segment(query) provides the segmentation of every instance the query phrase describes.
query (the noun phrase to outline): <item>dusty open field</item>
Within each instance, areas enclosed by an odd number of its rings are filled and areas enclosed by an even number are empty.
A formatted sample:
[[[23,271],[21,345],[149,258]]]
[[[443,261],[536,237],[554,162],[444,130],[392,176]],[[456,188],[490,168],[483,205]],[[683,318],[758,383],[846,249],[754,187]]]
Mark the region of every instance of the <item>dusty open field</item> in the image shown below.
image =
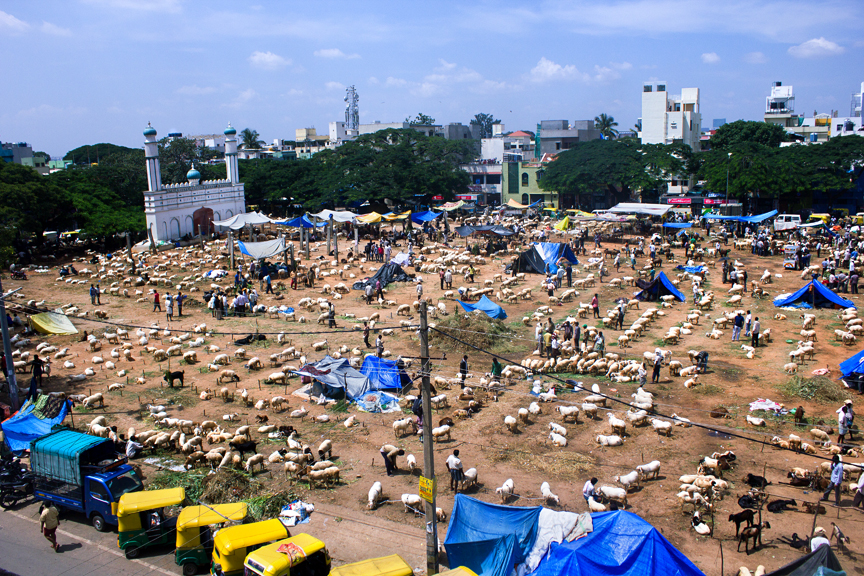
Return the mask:
[[[469,494],[496,503],[495,488],[511,477],[515,483],[514,505],[540,505],[540,483],[547,480],[561,501],[561,510],[586,511],[580,488],[586,479],[596,475],[602,484],[615,485],[613,477],[655,459],[662,463],[660,476],[630,492],[628,509],[653,523],[709,576],[721,575],[721,545],[727,575],[742,565],[774,569],[800,556],[800,552],[778,541],[780,536],[809,535],[813,516],[804,513],[800,501],[815,501],[819,495],[787,484],[786,472],[793,466],[815,469],[817,458],[693,427],[675,427],[670,438],[658,436],[650,426],[629,426],[623,447],[600,447],[593,438],[612,431],[602,408],[596,421],[581,415],[578,424],[567,423],[568,445],[558,449],[548,440],[549,422],[563,423],[553,404],[541,403],[542,412],[513,434],[504,425],[504,418],[535,401],[527,381],[514,383],[471,419],[457,421],[450,438],[436,445],[436,472],[440,480],[438,504],[449,514],[453,501],[443,460],[458,446],[466,468],[477,467],[480,486]],[[406,532],[421,533],[423,520],[405,512],[401,503],[386,504],[373,511],[366,510],[366,495],[373,481],[380,480],[386,497],[397,501],[402,493],[417,493],[417,475],[404,470],[404,458],[399,458],[400,474],[387,478],[378,450],[383,443],[397,444],[422,463],[422,444],[417,436],[393,437],[394,414],[378,415],[324,408],[289,395],[301,385],[295,377],[285,386],[263,382],[272,371],[268,359],[289,346],[301,349],[310,362],[322,358],[327,351],[313,351],[311,343],[327,340],[331,353],[343,346],[364,349],[361,332],[330,332],[316,321],[319,311],[301,313],[312,322],[304,324],[268,318],[226,318],[218,323],[202,304],[200,291],[190,292],[182,317],[170,323],[171,336],[179,336],[206,322],[205,346],[197,348],[199,362],[190,365],[172,356],[170,370],[185,370],[186,387],[169,389],[160,380],[168,362],[158,362],[140,346],[134,330],[158,325],[161,334],[148,344],[165,350],[172,343],[159,341],[166,322],[165,313],[153,313],[152,297],[139,304],[133,291],[153,288],[128,286],[130,296],[103,294],[101,306],[90,306],[88,291],[91,280],[77,286],[57,281],[56,267],[48,274],[31,274],[28,281],[4,280],[4,288],[23,287],[20,303],[44,300],[48,309],[72,303],[91,315],[75,322],[80,329],[100,335],[116,326],[94,322],[93,309],[107,311],[109,323],[129,326],[132,359],[117,359],[114,371],[90,362],[97,353],[107,360],[114,345],[102,340],[102,350],[94,354],[77,337],[55,336],[44,339],[59,348],[69,347],[71,358],[55,360],[44,390],[105,394],[105,408],[74,410],[75,426],[84,427],[94,415],[103,413],[122,432],[132,425],[139,431],[154,428],[147,415],[147,404],[169,405],[169,415],[198,422],[213,419],[231,430],[248,422],[265,457],[285,443],[254,432],[256,408],[242,405],[238,393],[245,388],[256,400],[285,394],[290,406],[281,412],[265,410],[271,424],[291,424],[314,450],[323,438],[332,439],[342,478],[336,487],[309,489],[308,484],[284,478],[281,464],[268,464],[272,476],[260,473],[257,478],[272,489],[289,489],[313,502],[337,504],[361,516],[372,515],[404,523]],[[717,341],[706,337],[712,319],[731,310],[719,267],[710,269],[705,288],[716,293],[715,305],[679,343],[667,347],[660,339],[670,326],[680,325],[693,306],[689,281],[680,283],[688,302],[675,304],[627,349],[617,349],[618,331],[606,329],[607,352],[635,359],[659,346],[688,367],[688,350],[709,350],[709,370],[691,390],[664,367],[660,384],[646,387],[655,395],[655,409],[761,441],[795,432],[813,445],[808,426],[796,430],[790,417],[767,417],[764,429],[746,425],[749,402],[766,397],[790,407],[804,406],[809,424],[821,418],[834,426],[840,402],[822,403],[784,396],[779,389],[791,378],[782,371],[802,327],[798,312],[775,309],[770,299],[801,287],[800,273],[783,271],[781,257],[759,258],[735,249],[729,256],[742,262],[753,280],[765,270],[781,275],[765,286],[771,297],[759,300],[747,295],[737,307],[751,310],[773,334],[772,342],[750,358],[731,340],[731,327]],[[713,538],[697,536],[676,498],[680,475],[695,473],[700,457],[732,449],[737,456],[734,469],[723,474],[731,486],[715,507],[716,526]],[[735,552],[734,525],[725,519],[740,509],[735,500],[749,488],[740,480],[748,473],[764,475],[770,480],[769,494],[798,501],[800,511],[764,515],[772,526],[763,537],[764,546],[749,556]],[[548,302],[539,275],[529,275],[515,288],[535,287],[532,298],[505,305],[511,337],[497,337],[492,350],[518,365],[534,348],[534,322],[527,326],[520,320]],[[352,291],[335,302],[339,329],[352,328],[357,318],[380,312],[379,328],[396,328],[396,333],[383,339],[392,356],[419,356],[419,342],[413,330],[402,333],[395,307],[366,306],[360,292]],[[836,310],[816,310],[816,358],[800,366],[798,374],[809,377],[814,369],[828,367],[842,397],[836,364],[860,349],[834,341],[834,329],[843,327]],[[208,388],[218,392],[217,374],[206,369],[215,354],[205,350],[211,344],[232,356],[230,366],[240,377],[234,402],[199,399],[198,394]],[[601,313],[614,306],[613,299],[631,296],[634,289],[609,286],[608,279],[553,310],[552,319],[558,324],[598,293]],[[349,273],[367,277],[370,264],[361,272],[355,263],[342,278],[318,279],[315,289],[281,290],[284,300],[261,294],[262,304],[295,306],[299,298],[322,298],[321,285],[352,284]],[[852,540],[853,551],[864,536],[860,511],[830,507],[817,523],[830,531],[830,521],[836,522]],[[163,262],[176,279],[215,268],[211,262],[197,267],[198,254],[188,253],[184,270],[179,267],[183,251],[163,252],[149,263]],[[245,346],[248,357],[257,356],[265,363],[262,370],[249,370],[234,355],[232,340],[256,330],[269,334],[266,341]],[[612,382],[604,377],[556,374],[590,384],[597,383],[603,393],[629,402],[638,384]],[[434,358],[447,351],[447,360],[433,360],[433,376],[455,377],[461,352],[432,347]],[[436,274],[423,274],[426,297],[445,303],[449,319],[459,306],[445,299]],[[494,277],[513,256],[489,257],[477,272],[477,284]],[[391,284],[385,297],[409,305],[416,299],[415,284]],[[469,354],[474,385],[490,369],[491,358],[475,351]],[[436,411],[434,422],[463,407],[457,388],[447,391],[451,407]],[[845,551],[840,558],[847,570],[862,571],[859,553]],[[422,547],[419,540],[391,535],[394,552],[406,545]],[[581,401],[585,394],[558,390],[559,404]],[[130,380],[123,391],[107,392],[108,384],[127,381],[116,373],[128,369]],[[628,311],[624,327],[629,326],[653,302]],[[729,409],[731,419],[712,419],[708,412],[721,405]],[[97,373],[83,382],[69,382],[70,375],[83,373],[88,366]],[[362,425],[347,429],[340,423],[352,413]],[[609,402],[611,410],[621,418],[628,406]],[[310,414],[301,420],[288,415],[303,406]],[[618,274],[612,266],[610,279],[635,274],[623,267]],[[664,262],[661,269],[675,279],[674,263]],[[223,414],[239,413],[238,423],[224,423]],[[278,344],[275,335],[284,330],[291,343]],[[329,423],[317,423],[312,417],[329,413]],[[581,266],[574,269],[574,280],[586,277]],[[326,251],[321,247],[311,253],[314,261]],[[453,288],[467,284],[456,274]],[[851,506],[851,494],[843,494],[843,505]],[[233,274],[219,283],[224,287],[233,283]],[[774,320],[777,311],[788,315],[787,320]],[[299,358],[283,363],[299,367]],[[210,280],[195,284],[207,290]],[[447,526],[439,526],[442,542]],[[66,359],[76,367],[62,368]],[[408,370],[417,373],[417,360]],[[134,383],[142,375],[147,383]]]

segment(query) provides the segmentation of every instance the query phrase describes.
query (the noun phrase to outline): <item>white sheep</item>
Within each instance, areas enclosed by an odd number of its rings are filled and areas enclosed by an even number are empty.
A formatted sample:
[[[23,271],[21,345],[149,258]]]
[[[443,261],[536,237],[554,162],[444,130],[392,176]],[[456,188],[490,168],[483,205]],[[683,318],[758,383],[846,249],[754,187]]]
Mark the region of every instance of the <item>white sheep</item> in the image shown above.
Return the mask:
[[[444,425],[432,429],[432,436],[434,441],[439,442],[446,436],[447,440],[450,441],[451,439],[450,433],[451,427],[448,425]]]
[[[658,435],[663,434],[667,436],[671,436],[672,430],[672,424],[669,422],[661,420],[654,418],[650,420],[652,426]]]
[[[549,483],[544,481],[541,485],[540,490],[543,497],[547,502],[555,505],[559,505],[560,501],[559,497],[552,492]]]
[[[504,421],[505,425],[511,433],[518,433],[518,423],[516,419],[509,415],[506,415]]]
[[[373,510],[377,507],[379,501],[382,497],[383,493],[382,485],[379,481],[373,482],[373,484],[368,493],[368,509]]]
[[[623,441],[621,437],[616,435],[598,435],[595,440],[599,444],[603,446],[619,446],[623,444]]]
[[[553,432],[565,437],[569,434],[566,428],[553,422],[549,422],[549,429]]]
[[[501,500],[502,504],[506,502],[509,497],[513,495],[515,488],[514,481],[511,479],[507,479],[501,487],[496,488],[496,492],[499,496]]]
[[[416,512],[416,508],[420,506],[422,502],[422,498],[418,495],[412,494],[402,494],[401,499],[402,502],[405,507],[406,512]]]
[[[563,436],[554,432],[550,432],[549,437],[555,446],[560,447],[567,447],[567,439]]]
[[[647,464],[640,465],[635,468],[640,473],[643,478],[647,479],[648,476],[651,475],[653,479],[656,479],[659,473],[661,465],[660,461],[655,460]]]
[[[622,485],[628,492],[631,486],[638,486],[640,478],[640,473],[638,469],[632,471],[625,475],[613,476],[613,481],[618,483]]]
[[[416,433],[416,426],[414,420],[410,418],[403,418],[393,422],[394,435],[398,438],[408,433]]]
[[[262,454],[256,454],[251,457],[245,462],[244,469],[248,472],[253,472],[256,465],[260,467],[263,472],[264,468],[265,456]]]

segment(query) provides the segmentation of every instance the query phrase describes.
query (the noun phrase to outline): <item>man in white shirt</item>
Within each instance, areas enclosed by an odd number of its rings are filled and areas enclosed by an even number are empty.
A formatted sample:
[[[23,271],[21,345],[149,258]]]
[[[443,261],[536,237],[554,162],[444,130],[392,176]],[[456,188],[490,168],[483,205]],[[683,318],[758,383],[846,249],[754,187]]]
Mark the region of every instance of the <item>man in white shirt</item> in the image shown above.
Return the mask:
[[[462,461],[459,457],[459,450],[457,449],[446,459],[446,465],[451,477],[450,480],[450,487],[452,492],[457,493],[458,491],[459,484],[464,478]]]
[[[587,503],[590,497],[594,496],[594,490],[595,486],[598,481],[597,477],[593,477],[587,481],[583,487],[582,493]]]
[[[825,530],[821,527],[817,527],[814,532],[814,535],[810,542],[810,546],[811,552],[814,551],[824,544],[830,547],[830,542],[825,536]]]

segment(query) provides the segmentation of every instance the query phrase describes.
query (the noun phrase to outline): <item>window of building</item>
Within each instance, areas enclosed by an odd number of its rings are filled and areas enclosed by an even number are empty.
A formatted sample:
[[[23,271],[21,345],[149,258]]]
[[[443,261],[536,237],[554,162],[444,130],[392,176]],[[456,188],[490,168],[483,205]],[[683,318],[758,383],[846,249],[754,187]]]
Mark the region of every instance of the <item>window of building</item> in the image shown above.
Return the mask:
[[[677,129],[677,122],[672,122],[670,126],[672,130],[673,129]]]
[[[521,195],[521,203],[524,205],[526,205],[530,204],[529,199],[529,195],[526,193]]]
[[[658,84],[657,87],[657,91],[660,92],[664,92],[666,91],[666,87],[665,84]]]
[[[674,107],[674,111],[677,111],[675,112],[681,111],[681,104],[679,103],[675,103]]]
[[[561,148],[561,142],[556,142],[556,150],[560,150]]]
[[[522,182],[522,186],[528,186],[529,184],[529,177],[528,173],[523,173],[521,179]]]
[[[653,89],[651,85],[644,85],[643,88],[643,92],[648,93],[652,92]]]
[[[499,174],[490,174],[486,176],[486,184],[501,184],[501,175]]]

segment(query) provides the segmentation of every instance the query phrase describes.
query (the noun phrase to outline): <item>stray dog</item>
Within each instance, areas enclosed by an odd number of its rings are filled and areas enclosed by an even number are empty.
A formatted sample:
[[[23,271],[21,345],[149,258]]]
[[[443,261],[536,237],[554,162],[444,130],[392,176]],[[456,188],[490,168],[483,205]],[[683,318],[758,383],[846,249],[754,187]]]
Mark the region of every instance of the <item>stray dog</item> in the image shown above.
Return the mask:
[[[794,422],[796,425],[803,424],[804,420],[805,411],[801,405],[796,410],[794,416]]]
[[[174,381],[179,379],[181,388],[184,384],[184,377],[185,371],[179,371],[171,372],[167,370],[164,372],[163,379],[172,389],[174,386]]]
[[[850,540],[848,536],[845,536],[838,526],[833,522],[831,522],[832,528],[832,535],[830,540],[837,539],[837,542],[840,549],[844,548],[844,546],[849,544]]]
[[[268,422],[268,415],[264,414],[258,414],[254,417],[256,418],[256,422],[260,424],[264,424]]]

